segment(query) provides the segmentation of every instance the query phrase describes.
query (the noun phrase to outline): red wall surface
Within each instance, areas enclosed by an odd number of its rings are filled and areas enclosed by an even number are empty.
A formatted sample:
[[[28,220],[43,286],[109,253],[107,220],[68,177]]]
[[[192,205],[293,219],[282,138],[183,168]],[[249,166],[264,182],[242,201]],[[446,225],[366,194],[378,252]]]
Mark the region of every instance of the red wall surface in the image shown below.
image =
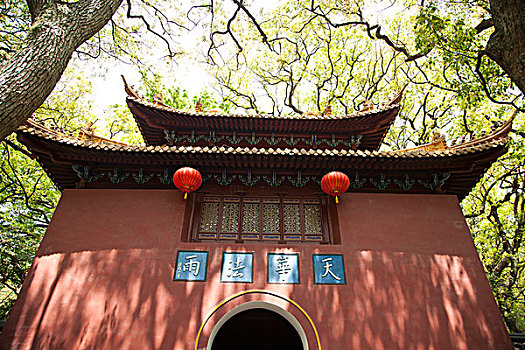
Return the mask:
[[[346,194],[338,207],[342,245],[298,245],[191,243],[180,242],[185,203],[178,192],[157,190],[65,190],[14,308],[1,335],[0,349],[193,349],[196,337],[205,315],[224,299],[240,291],[256,289],[276,292],[293,300],[310,316],[318,332],[322,349],[511,349],[512,345],[493,297],[467,227],[455,196],[436,195]],[[306,316],[290,302],[262,293],[243,295],[219,308],[203,329],[198,348],[204,348],[215,323],[229,310],[248,301],[263,300],[288,310],[305,329],[310,349],[317,349],[315,333]],[[297,285],[266,284],[266,252],[300,252],[301,283]],[[219,282],[222,251],[254,251],[254,282],[249,284]],[[173,282],[176,255],[179,250],[209,250],[207,282]],[[313,285],[312,255],[316,253],[344,253],[347,285]]]

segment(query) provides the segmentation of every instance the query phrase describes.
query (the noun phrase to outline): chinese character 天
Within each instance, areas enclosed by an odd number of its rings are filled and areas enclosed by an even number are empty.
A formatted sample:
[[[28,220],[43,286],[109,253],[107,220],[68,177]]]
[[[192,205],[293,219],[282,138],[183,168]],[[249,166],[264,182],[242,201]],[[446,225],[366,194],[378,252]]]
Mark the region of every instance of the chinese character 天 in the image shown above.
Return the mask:
[[[314,284],[346,284],[345,272],[344,267],[344,256],[340,254],[313,254],[314,280]]]

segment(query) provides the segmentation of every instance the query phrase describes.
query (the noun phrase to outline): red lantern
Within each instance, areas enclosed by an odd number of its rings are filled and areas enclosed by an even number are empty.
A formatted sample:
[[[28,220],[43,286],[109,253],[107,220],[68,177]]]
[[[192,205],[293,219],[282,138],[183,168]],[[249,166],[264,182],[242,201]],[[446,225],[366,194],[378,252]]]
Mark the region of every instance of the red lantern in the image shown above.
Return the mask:
[[[333,171],[325,175],[324,175],[321,181],[321,187],[324,192],[330,195],[335,196],[336,203],[338,203],[338,196],[342,194],[349,188],[350,182],[348,176],[341,172]]]
[[[174,185],[184,193],[184,199],[186,199],[188,194],[189,193],[196,190],[201,186],[202,182],[202,178],[200,172],[192,168],[188,167],[184,167],[179,169],[174,173],[173,178]]]

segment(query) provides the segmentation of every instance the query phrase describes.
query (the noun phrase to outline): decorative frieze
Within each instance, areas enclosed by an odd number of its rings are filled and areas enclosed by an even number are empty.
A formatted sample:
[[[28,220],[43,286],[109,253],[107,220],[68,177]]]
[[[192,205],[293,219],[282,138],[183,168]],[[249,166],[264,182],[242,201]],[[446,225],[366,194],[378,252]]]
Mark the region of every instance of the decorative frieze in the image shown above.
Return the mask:
[[[127,172],[123,174],[121,174],[120,170],[116,167],[114,168],[113,168],[112,172],[108,173],[108,177],[113,184],[117,184],[123,181],[127,178],[129,177],[129,172]]]
[[[384,190],[387,188],[390,183],[391,180],[390,179],[386,177],[384,173],[381,173],[380,177],[377,180],[373,178],[369,178],[369,180],[373,185],[379,189]]]
[[[440,173],[438,174],[432,174],[430,179],[428,180],[419,179],[418,182],[425,187],[432,190],[433,191],[436,189],[441,188],[444,184],[449,178],[450,177],[450,173]]]
[[[264,142],[270,146],[274,146],[282,142],[290,146],[295,146],[300,142],[310,146],[326,144],[328,146],[334,148],[342,145],[354,149],[361,144],[362,135],[352,135],[346,140],[341,138],[337,138],[333,133],[330,138],[321,138],[314,134],[309,137],[295,137],[293,133],[289,134],[289,137],[283,136],[278,137],[272,132],[270,136],[258,136],[253,131],[250,135],[240,136],[234,131],[232,135],[217,135],[215,131],[210,131],[209,135],[197,135],[193,129],[190,134],[177,135],[175,131],[165,129],[164,132],[167,143],[185,142],[192,143],[196,143],[202,140],[215,143],[224,140],[233,145],[237,145],[244,141],[248,142],[251,145],[258,145],[260,142]]]
[[[415,176],[406,173],[401,176],[390,175],[381,171],[375,176],[362,176],[358,171],[353,172],[347,172],[350,182],[350,189],[360,190],[373,187],[384,191],[401,189],[407,192],[413,190],[416,183],[432,192],[439,191],[450,177],[451,173],[432,173],[429,178],[423,175]],[[73,170],[79,179],[87,183],[93,183],[102,180],[106,173],[110,184],[119,185],[131,176],[135,183],[140,185],[148,183],[155,178],[162,184],[168,186],[173,184],[172,178],[174,169],[165,167],[160,171],[147,170],[141,166],[134,171],[124,171],[118,167],[103,171],[97,170],[85,165],[72,165]],[[249,168],[245,174],[229,174],[226,168],[223,168],[219,174],[207,173],[202,173],[202,183],[213,177],[220,186],[228,186],[237,180],[245,186],[250,187],[254,186],[262,180],[271,187],[277,187],[286,183],[298,188],[304,187],[310,182],[321,184],[321,176],[305,176],[301,170],[297,170],[296,175],[280,174],[277,170],[273,170],[271,175],[257,175]],[[365,186],[368,180],[369,185]]]
[[[138,168],[140,169],[136,172],[134,172],[133,171],[132,176],[137,183],[140,184],[144,184],[150,181],[151,179],[154,175],[153,173],[145,174],[143,168]]]
[[[394,183],[398,185],[401,188],[406,191],[410,190],[415,182],[415,179],[411,178],[410,177],[408,174],[404,174],[403,178],[402,179],[394,178]]]
[[[89,183],[92,182],[96,181],[104,176],[104,173],[96,174],[90,167],[86,166],[76,165],[72,165],[73,170],[80,179],[85,181]]]
[[[276,187],[280,185],[285,179],[285,177],[283,176],[278,177],[275,170],[273,170],[272,175],[271,177],[267,176],[263,176],[263,178],[267,183],[269,185],[272,187]]]

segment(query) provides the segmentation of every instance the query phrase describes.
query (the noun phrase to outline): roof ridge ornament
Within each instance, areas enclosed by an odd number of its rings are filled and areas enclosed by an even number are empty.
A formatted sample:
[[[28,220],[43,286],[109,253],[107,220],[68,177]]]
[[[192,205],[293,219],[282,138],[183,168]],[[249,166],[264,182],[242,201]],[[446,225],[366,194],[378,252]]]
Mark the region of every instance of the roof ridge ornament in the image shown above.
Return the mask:
[[[325,108],[325,109],[322,114],[324,116],[331,116],[332,110],[330,103],[328,103],[326,107]]]
[[[371,100],[365,99],[364,103],[363,104],[363,108],[358,111],[360,112],[366,112],[373,111],[375,108],[375,106]]]
[[[503,139],[507,139],[509,133],[512,129],[512,124],[514,119],[518,112],[516,109],[509,119],[502,124],[501,124],[499,128],[489,133],[478,138],[473,139],[466,142],[463,142],[450,148],[452,149],[456,149],[475,146],[486,142],[495,141]]]
[[[401,102],[403,95],[404,92],[408,85],[408,83],[406,83],[401,90],[392,97],[386,104],[386,106],[390,106],[399,104]]]
[[[455,139],[449,147],[447,144],[445,138],[439,131],[434,131],[431,138],[431,142],[416,147],[395,151],[395,153],[429,152],[435,152],[451,150],[457,150],[469,147],[473,147],[490,142],[507,139],[509,133],[512,129],[512,123],[518,111],[515,110],[511,117],[497,128],[489,133],[483,133],[480,137],[468,140],[465,134],[457,145]]]
[[[116,141],[96,135],[95,136],[95,131],[96,127],[94,126],[95,122],[89,121],[82,127],[81,127],[76,138],[80,141],[87,141],[95,143],[101,145],[109,145],[128,146],[127,144],[122,142]]]
[[[128,96],[137,99],[141,99],[141,98],[132,88],[127,82],[124,76],[125,75],[121,75],[124,85],[125,92],[126,92]]]
[[[195,111],[195,112],[200,113],[204,112],[203,111],[203,106],[201,102],[201,98],[198,98],[197,102],[196,100]]]
[[[164,107],[170,107],[164,103],[164,99],[162,93],[160,92],[158,92],[154,94],[152,98],[152,102],[157,105]]]
[[[445,151],[449,149],[444,136],[437,130],[432,133],[430,142],[422,145],[411,148],[395,151],[395,153],[399,153],[418,152],[416,151],[424,152],[428,152]]]

